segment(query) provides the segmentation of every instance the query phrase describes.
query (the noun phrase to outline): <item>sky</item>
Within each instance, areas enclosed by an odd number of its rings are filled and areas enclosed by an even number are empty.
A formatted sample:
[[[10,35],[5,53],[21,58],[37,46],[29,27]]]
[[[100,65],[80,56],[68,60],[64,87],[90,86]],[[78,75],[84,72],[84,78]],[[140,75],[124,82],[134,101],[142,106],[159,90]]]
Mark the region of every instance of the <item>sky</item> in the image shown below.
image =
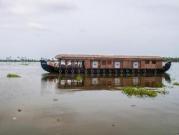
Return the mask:
[[[179,56],[179,0],[0,0],[0,58],[11,56],[15,57],[20,56],[24,56],[36,58],[51,58],[60,53],[89,54],[139,55],[173,56],[174,57]]]

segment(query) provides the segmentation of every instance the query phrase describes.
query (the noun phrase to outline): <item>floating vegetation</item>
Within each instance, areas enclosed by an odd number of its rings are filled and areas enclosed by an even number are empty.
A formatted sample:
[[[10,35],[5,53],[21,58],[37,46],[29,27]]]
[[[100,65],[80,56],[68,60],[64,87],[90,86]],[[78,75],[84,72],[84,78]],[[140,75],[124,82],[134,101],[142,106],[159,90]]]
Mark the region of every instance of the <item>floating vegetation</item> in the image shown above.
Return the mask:
[[[155,84],[154,82],[154,87],[159,88],[165,87],[166,86],[162,83],[156,82]]]
[[[14,73],[10,73],[6,75],[8,76],[6,77],[11,78],[20,78],[21,76]]]
[[[147,97],[155,97],[159,94],[158,93],[162,94],[166,94],[167,92],[164,90],[158,90],[154,89],[156,90],[147,88],[135,87],[123,87],[122,89],[123,93],[127,95],[128,96],[132,96]]]
[[[26,66],[30,65],[28,64],[30,63],[21,63],[21,65]]]
[[[174,82],[173,85],[179,86],[179,82]]]
[[[81,75],[77,75],[75,78],[75,80],[79,81],[83,80],[83,77]]]

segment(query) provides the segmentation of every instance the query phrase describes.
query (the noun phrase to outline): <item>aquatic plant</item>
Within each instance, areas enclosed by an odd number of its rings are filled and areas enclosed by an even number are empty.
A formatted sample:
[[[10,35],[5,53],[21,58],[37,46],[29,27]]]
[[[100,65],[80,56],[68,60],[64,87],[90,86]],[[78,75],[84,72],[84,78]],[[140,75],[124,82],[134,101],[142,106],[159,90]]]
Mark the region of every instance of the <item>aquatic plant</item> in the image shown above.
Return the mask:
[[[174,82],[173,85],[179,86],[179,82]]]
[[[11,78],[20,78],[21,76],[14,73],[10,73],[6,75],[8,76],[6,77]]]
[[[121,88],[121,89],[125,95],[126,94],[128,96],[132,96],[147,97],[155,97],[159,94],[163,94],[164,95],[168,94],[168,91],[167,91],[163,88],[158,89],[160,88],[153,89],[151,88],[137,87],[125,87]]]
[[[81,75],[77,75],[75,78],[75,80],[79,81],[83,80],[83,77]]]
[[[154,85],[156,88],[166,87],[165,86],[163,83],[155,82]]]
[[[26,63],[21,63],[21,65],[28,66],[30,64]]]
[[[152,97],[156,97],[158,92],[155,90],[145,88],[137,87],[123,87],[122,89],[123,93],[129,96],[139,96],[141,97],[145,96]]]

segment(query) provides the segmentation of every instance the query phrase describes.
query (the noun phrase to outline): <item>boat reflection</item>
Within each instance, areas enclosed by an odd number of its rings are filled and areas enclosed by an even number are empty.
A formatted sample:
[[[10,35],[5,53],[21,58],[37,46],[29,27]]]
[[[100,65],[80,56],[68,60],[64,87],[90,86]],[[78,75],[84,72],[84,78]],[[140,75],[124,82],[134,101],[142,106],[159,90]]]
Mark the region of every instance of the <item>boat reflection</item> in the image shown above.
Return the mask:
[[[94,76],[74,75],[67,75],[63,76],[58,74],[44,74],[42,77],[42,82],[50,83],[54,83],[57,88],[60,89],[72,89],[91,90],[110,90],[115,89],[121,87],[127,87],[131,86],[131,87],[135,86],[140,87],[145,87],[158,88],[163,87],[163,80],[170,82],[170,76],[167,74],[163,74],[152,76],[148,75],[142,76],[135,75],[129,76],[100,76]]]

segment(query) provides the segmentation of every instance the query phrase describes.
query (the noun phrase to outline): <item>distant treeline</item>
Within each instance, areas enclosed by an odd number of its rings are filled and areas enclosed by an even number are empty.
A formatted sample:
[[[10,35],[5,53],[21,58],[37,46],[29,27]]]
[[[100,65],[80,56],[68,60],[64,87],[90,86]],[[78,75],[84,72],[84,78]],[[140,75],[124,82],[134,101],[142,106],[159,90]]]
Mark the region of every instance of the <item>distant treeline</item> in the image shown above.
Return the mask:
[[[7,59],[3,60],[5,59],[0,59],[0,62],[40,62],[40,60],[31,59],[21,60],[11,59],[13,60],[5,60]]]
[[[1,62],[39,62],[40,60],[32,58],[24,57],[25,56],[21,56],[15,57],[9,56],[5,58],[1,58],[0,61]]]
[[[172,57],[163,57],[164,61],[179,62],[179,57],[174,57],[176,58]]]

